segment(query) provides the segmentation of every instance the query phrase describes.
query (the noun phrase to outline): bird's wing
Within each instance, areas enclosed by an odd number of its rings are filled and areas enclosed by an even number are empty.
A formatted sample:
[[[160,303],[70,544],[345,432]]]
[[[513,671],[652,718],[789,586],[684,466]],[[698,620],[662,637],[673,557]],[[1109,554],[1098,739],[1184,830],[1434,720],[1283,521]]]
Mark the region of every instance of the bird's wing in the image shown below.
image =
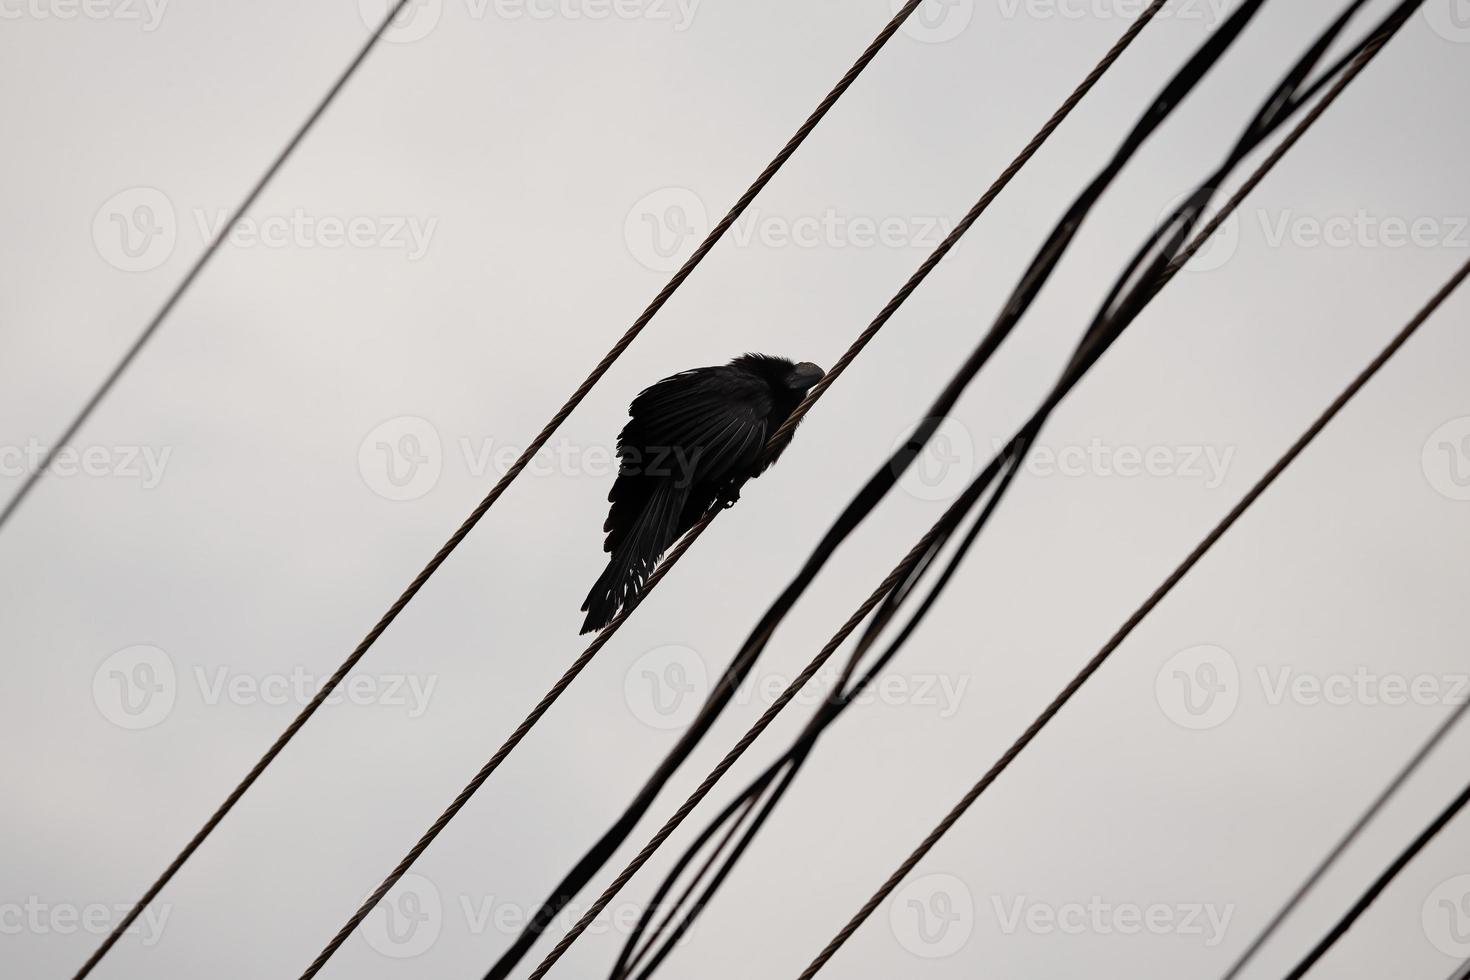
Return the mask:
[[[668,475],[694,483],[719,484],[751,466],[765,444],[773,399],[768,383],[745,372],[723,367],[694,370],[664,380],[641,393],[630,408],[631,419],[619,439],[619,454],[626,464],[656,466],[661,462]]]

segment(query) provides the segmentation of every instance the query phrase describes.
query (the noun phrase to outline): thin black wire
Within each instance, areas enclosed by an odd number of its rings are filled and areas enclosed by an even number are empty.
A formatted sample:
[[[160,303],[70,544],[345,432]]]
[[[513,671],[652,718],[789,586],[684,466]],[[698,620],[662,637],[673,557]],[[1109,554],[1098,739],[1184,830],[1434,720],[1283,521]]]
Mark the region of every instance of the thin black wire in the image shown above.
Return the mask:
[[[59,439],[49,447],[40,463],[23,481],[19,489],[0,511],[1,531],[50,466],[55,454],[72,440],[209,263],[238,220],[249,210],[364,62],[393,20],[410,0],[396,0],[368,39],[245,196],[228,220],[224,222],[168,298],[70,423]],[[85,978],[132,924],[212,828],[215,818],[191,843],[119,922],[74,976],[74,980]]]
[[[227,221],[223,223],[184,277],[56,441],[48,447],[38,466],[26,475],[20,487],[0,511],[0,531],[4,527],[49,468],[58,452],[69,444],[159,328],[170,313],[213,257],[236,223],[251,207],[363,63],[393,19],[410,0],[396,0],[377,28],[283,148],[251,188]]]
[[[1122,276],[1104,304],[1104,312],[1084,336],[1071,367],[1096,359],[1100,352],[1091,350],[1106,332],[1116,336],[1121,326],[1105,314],[1112,309],[1133,317],[1141,306],[1119,300],[1119,293],[1132,281],[1134,296],[1152,298],[1174,276],[1305,132],[1412,12],[1408,6],[1388,18],[1359,46],[1339,60],[1314,83],[1305,84],[1310,71],[1361,5],[1350,5],[1289,73],[1255,119],[1225,165],[1202,184],[1148,242]],[[927,561],[916,566],[906,581],[896,585],[858,643],[828,701],[778,761],[744,792],[748,794],[794,756],[805,760],[819,736],[886,666],[929,612],[1005,494],[1042,423],[1034,419],[996,458],[995,464],[1005,466],[1005,476],[916,613],[867,673],[850,690],[845,686],[861,660],[924,571]],[[1338,73],[1344,73],[1337,85],[1255,171],[1220,212],[1181,253],[1169,260],[1173,249],[1198,219],[1214,188],[1253,147]],[[1152,268],[1158,279],[1135,280],[1134,273],[1170,228],[1177,229]],[[750,827],[741,846],[742,853],[778,800],[772,799],[757,823]],[[729,809],[713,820],[705,835],[712,834],[728,817]],[[642,922],[625,945],[625,951],[640,939]],[[727,876],[738,854],[728,859],[720,878]],[[696,907],[680,928],[687,928],[700,910]],[[977,483],[987,484],[995,471],[989,469]],[[791,779],[787,777],[776,796],[783,795]],[[938,550],[945,539],[941,537],[930,554]]]
[[[1130,634],[1282,474],[1470,274],[1470,262],[1466,263],[1345,389],[1159,587],[1145,601],[1029,727],[972,788],[828,944],[797,980],[810,980],[960,818],[1094,674]]]
[[[1285,980],[1300,980],[1351,928],[1409,863],[1449,824],[1470,801],[1470,785],[1467,785],[1455,799],[1408,846],[1373,883],[1298,966],[1289,973]]]
[[[759,649],[731,663],[694,721],[615,823],[568,873],[522,931],[486,974],[486,980],[504,980],[560,912],[613,854],[681,763],[703,738],[754,665]],[[966,233],[1163,6],[1165,0],[1155,0],[1142,13],[998,177],[945,239],[897,292],[768,443],[767,454],[788,443],[797,424]],[[718,515],[718,509],[705,516],[661,563],[635,602],[641,602]],[[846,514],[849,526],[828,531],[828,554],[862,518],[855,506]],[[594,650],[590,650],[567,671],[572,677],[584,667]],[[469,797],[462,793],[445,815],[451,818]],[[443,826],[442,822],[420,841],[425,845]],[[807,570],[813,576],[827,556]],[[616,620],[608,629],[615,630],[621,622]],[[601,646],[605,632],[593,645]],[[470,784],[476,788],[483,780]]]
[[[280,736],[191,839],[78,974],[76,980],[80,980],[170,880],[337,687],[532,460],[559,427],[728,231],[889,41],[922,0],[908,0],[728,212],[504,474]],[[519,736],[507,743],[506,754],[572,680],[571,671],[518,730]],[[631,611],[631,605],[596,638],[575,666],[578,671],[607,640]],[[376,40],[408,0],[398,0],[372,37]],[[176,293],[150,327],[150,333],[177,299]],[[682,552],[693,540],[687,537],[677,550]],[[202,266],[202,261],[185,281],[185,287]],[[229,227],[224,225],[216,241],[216,246]],[[8,505],[6,515],[18,502],[18,498]]]
[[[632,951],[628,964],[617,973],[618,978],[625,977],[648,961],[640,976],[647,977],[682,937],[688,927],[682,921],[659,947],[659,939],[676,920],[678,911],[688,903],[704,880],[730,846],[741,829],[753,817],[760,819],[769,809],[769,803],[760,810],[755,809],[761,796],[757,793],[741,803],[736,819],[732,821],[726,834],[674,903],[667,918],[652,931],[649,941],[641,951]],[[715,886],[703,890],[693,904],[696,909],[704,906]],[[645,915],[654,911],[665,893],[660,891],[645,911]],[[742,850],[748,841],[748,834],[740,840],[736,851]]]
[[[1413,756],[1396,774],[1390,782],[1287,900],[1237,959],[1222,980],[1235,980],[1259,951],[1279,929],[1285,921],[1420,768],[1430,755],[1470,710],[1470,699],[1451,712]]]
[[[772,606],[735,658],[737,663],[758,653],[845,532],[880,499],[943,420],[965,387],[1021,317],[1057,265],[1089,210],[1135,151],[1219,59],[1259,9],[1259,2],[1242,4],[1175,77],[1145,113],[1113,159],[1072,206],[1043,247],[988,334],[940,396],[916,434],[870,480],[825,537],[794,582]],[[624,869],[532,974],[531,980],[542,977],[671,834],[802,687],[812,679],[846,637],[878,605],[883,596],[923,564],[1001,470],[999,457],[955,502],[750,729]],[[1176,222],[1167,239],[1159,231],[1125,272],[1125,281],[1140,268],[1153,245],[1165,241],[1163,252],[1148,268],[1143,284],[1115,305],[1117,290],[1086,335],[1060,385],[1028,424],[1038,427],[1096,360],[1178,270],[1170,261],[1201,214],[1202,205],[1191,204],[1189,212]],[[1244,139],[1231,160],[1238,163],[1250,146],[1282,124],[1302,103],[1293,97],[1302,79],[1288,77],[1252,124],[1251,140]],[[1303,57],[1305,75],[1364,0],[1354,0],[1321,42]],[[1385,23],[1396,31],[1418,4],[1407,0]],[[1380,47],[1385,37],[1377,32],[1356,49],[1366,55]],[[1355,76],[1365,62],[1355,61],[1345,79]],[[1307,89],[1313,93],[1325,83],[1324,78]],[[1218,227],[1223,211],[1206,233]],[[1287,139],[1294,144],[1302,128]],[[1271,157],[1273,165],[1284,149]]]

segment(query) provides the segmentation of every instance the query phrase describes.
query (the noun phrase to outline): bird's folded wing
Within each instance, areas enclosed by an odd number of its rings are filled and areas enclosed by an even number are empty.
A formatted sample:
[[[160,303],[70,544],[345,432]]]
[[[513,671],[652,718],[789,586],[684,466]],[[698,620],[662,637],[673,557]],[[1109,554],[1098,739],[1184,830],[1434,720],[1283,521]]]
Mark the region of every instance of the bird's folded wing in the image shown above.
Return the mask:
[[[722,369],[702,369],[672,376],[642,392],[630,407],[631,418],[619,440],[619,454],[627,461],[630,449],[639,452],[643,466],[653,464],[651,457],[662,454],[672,477],[698,483],[720,483],[752,465],[766,441],[772,402],[770,389],[762,380]]]

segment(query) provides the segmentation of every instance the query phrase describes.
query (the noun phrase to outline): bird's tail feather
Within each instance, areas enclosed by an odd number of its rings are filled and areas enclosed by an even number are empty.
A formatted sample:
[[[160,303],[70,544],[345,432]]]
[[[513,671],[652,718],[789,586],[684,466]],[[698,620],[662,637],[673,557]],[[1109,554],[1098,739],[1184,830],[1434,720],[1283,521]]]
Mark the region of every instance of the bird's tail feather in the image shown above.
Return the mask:
[[[678,536],[680,517],[688,490],[675,487],[671,481],[665,481],[654,490],[632,528],[613,553],[606,568],[594,584],[582,607],[587,616],[581,629],[583,634],[602,629],[616,617],[619,611],[640,592],[660,557]]]

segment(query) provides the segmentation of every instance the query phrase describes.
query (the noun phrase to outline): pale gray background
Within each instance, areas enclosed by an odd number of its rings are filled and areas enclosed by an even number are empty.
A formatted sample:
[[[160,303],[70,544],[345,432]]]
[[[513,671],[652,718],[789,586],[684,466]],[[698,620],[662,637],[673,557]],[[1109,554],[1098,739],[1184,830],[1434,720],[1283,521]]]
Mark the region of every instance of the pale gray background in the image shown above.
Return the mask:
[[[685,31],[669,20],[506,17],[450,0],[427,37],[380,48],[255,209],[257,214],[437,221],[426,255],[373,247],[234,246],[223,251],[77,442],[172,451],[163,481],[49,476],[0,540],[6,682],[1,688],[0,971],[12,978],[67,977],[102,937],[66,924],[68,913],[133,901],[298,710],[245,698],[208,705],[194,673],[327,675],[495,479],[466,467],[459,441],[522,447],[666,279],[634,258],[624,220],[647,193],[685,187],[721,214],[891,14],[886,0],[703,0]],[[827,971],[841,977],[1214,977],[1447,708],[1269,703],[1257,670],[1459,677],[1467,668],[1470,506],[1421,454],[1432,432],[1469,415],[1470,293],[1461,292],[1132,640],[920,869],[959,878],[975,909],[952,956],[924,959],[880,911]],[[799,786],[666,973],[699,978],[792,977],[1062,684],[1348,379],[1464,259],[1470,32],[1450,30],[1451,0],[1429,0],[1440,31],[1420,16],[1252,199],[1230,260],[1176,281],[1054,419],[1048,446],[1205,446],[1234,452],[1222,486],[1195,477],[1025,476],[895,673],[968,684],[953,715],[919,703],[858,707],[827,736]],[[1178,1],[1144,36],[806,422],[791,454],[703,539],[416,867],[443,906],[427,951],[394,959],[354,936],[324,976],[476,978],[511,938],[463,911],[533,905],[621,806],[676,735],[644,723],[624,692],[648,650],[682,644],[716,672],[859,481],[881,460],[978,336],[1056,216],[1214,19],[1208,3]],[[0,322],[0,446],[51,439],[203,247],[194,212],[230,208],[366,36],[356,2],[169,3],[155,24],[113,17],[44,18],[61,0],[5,7]],[[579,650],[577,605],[596,571],[607,478],[555,467],[520,480],[368,657],[360,672],[434,681],[429,710],[341,704],[322,710],[165,893],[162,936],[122,942],[97,977],[295,977]],[[900,35],[755,205],[762,217],[958,217],[1125,27],[1140,2],[1094,3],[1070,17],[1045,4],[975,0],[965,29],[942,44]],[[723,243],[564,427],[555,444],[606,448],[638,388],[672,371],[759,349],[830,364],[925,254],[925,247],[775,246]],[[1338,2],[1278,0],[1106,197],[1053,283],[957,414],[985,451],[1039,398],[1124,257],[1170,201],[1219,158],[1263,92]],[[1405,874],[1317,975],[1438,979],[1452,970],[1431,892],[1470,867],[1470,826],[1462,820]],[[943,506],[899,491],[862,528],[775,639],[759,673],[789,679]],[[1277,977],[1457,788],[1470,731],[1442,752],[1252,976]],[[1005,930],[996,905],[1088,903],[1208,905],[1233,911],[1225,938]],[[1204,643],[1228,650],[1241,670],[1234,715],[1208,731],[1185,730],[1159,704],[1154,681],[1173,655]],[[382,421],[426,418],[443,438],[442,478],[418,500],[386,501],[359,469],[359,444]],[[142,643],[159,647],[176,667],[176,705],[157,725],[131,732],[110,722],[92,683],[110,654]],[[93,238],[93,219],[115,193],[156,187],[176,209],[177,245],[157,269],[122,272]],[[1262,229],[1359,214],[1436,221],[1441,241],[1392,249],[1368,234],[1342,247],[1276,240]],[[763,707],[744,698],[654,810],[660,822]],[[597,976],[617,948],[608,934],[585,937],[554,975]],[[799,709],[768,733],[716,797],[765,762],[811,709]],[[672,847],[624,893],[640,901],[675,854]],[[26,904],[48,910],[39,930],[16,918]]]

